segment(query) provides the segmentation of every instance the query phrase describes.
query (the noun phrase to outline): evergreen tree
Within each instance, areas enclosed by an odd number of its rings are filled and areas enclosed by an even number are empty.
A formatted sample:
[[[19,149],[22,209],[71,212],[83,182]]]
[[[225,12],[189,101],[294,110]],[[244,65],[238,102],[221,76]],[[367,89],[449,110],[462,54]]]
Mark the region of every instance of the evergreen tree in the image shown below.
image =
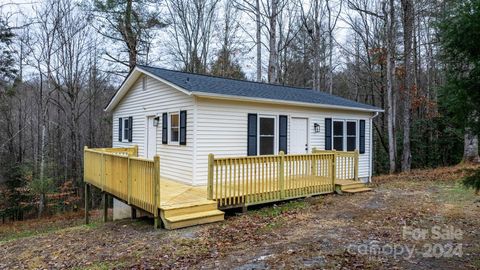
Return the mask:
[[[227,48],[223,48],[219,53],[215,61],[211,67],[211,75],[218,76],[227,78],[240,79],[245,79],[245,74],[242,70],[238,62],[237,62],[232,59],[231,53]]]
[[[456,123],[468,133],[475,134],[480,134],[480,48],[478,45],[480,42],[480,0],[469,0],[467,1],[457,1],[453,3],[451,8],[440,26],[441,34],[440,39],[442,46],[444,58],[447,69],[447,81],[445,86],[442,90],[441,103],[448,115],[452,119],[452,123]],[[476,189],[477,194],[480,187],[480,171],[475,172],[464,180],[465,186]],[[476,151],[478,159],[478,143]]]

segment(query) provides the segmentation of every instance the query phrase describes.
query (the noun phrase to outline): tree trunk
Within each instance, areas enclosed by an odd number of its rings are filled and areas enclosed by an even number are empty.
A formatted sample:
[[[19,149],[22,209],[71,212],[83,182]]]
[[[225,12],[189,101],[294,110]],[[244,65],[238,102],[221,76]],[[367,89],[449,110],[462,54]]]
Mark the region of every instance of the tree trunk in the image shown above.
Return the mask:
[[[271,5],[271,12],[269,20],[270,31],[269,32],[269,60],[268,75],[268,79],[269,83],[278,83],[278,67],[277,69],[278,61],[278,54],[276,44],[276,34],[277,16],[278,0],[272,0]]]
[[[414,70],[411,59],[412,57],[412,38],[414,13],[412,0],[402,0],[403,16],[404,44],[404,69],[405,67],[403,94],[403,116],[402,120],[403,132],[403,141],[402,164],[402,171],[407,172],[411,170],[411,152],[410,137],[411,115],[411,92],[413,88],[413,74]]]
[[[261,68],[262,70],[261,54],[261,27],[260,0],[256,0],[256,37],[257,63],[256,77],[257,82],[261,82],[262,80],[262,75]]]
[[[396,143],[395,120],[394,84],[393,84],[395,68],[395,41],[394,37],[395,29],[395,17],[394,0],[390,0],[389,11],[386,15],[387,20],[386,24],[387,40],[387,76],[386,74],[387,82],[387,116],[388,134],[389,156],[389,172],[393,174],[396,170]]]
[[[461,162],[468,163],[473,163],[471,162],[479,163],[480,161],[479,153],[478,148],[479,145],[478,140],[478,136],[471,133],[468,129],[465,133],[464,138],[464,148],[463,161]]]

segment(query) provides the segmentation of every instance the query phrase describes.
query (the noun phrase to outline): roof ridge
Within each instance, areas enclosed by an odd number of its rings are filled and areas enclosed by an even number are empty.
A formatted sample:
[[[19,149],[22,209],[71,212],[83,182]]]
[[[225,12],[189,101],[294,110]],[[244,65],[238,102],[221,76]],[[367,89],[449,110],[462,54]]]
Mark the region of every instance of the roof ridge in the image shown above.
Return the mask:
[[[307,87],[292,86],[288,85],[271,83],[246,80],[218,76],[209,74],[205,74],[175,70],[171,69],[152,66],[146,65],[137,64],[137,66],[151,68],[158,69],[175,72],[179,73],[195,75],[208,77],[221,79],[252,83],[267,85],[285,87],[289,88],[293,88],[301,90],[306,90],[314,92],[318,92],[331,95],[331,96],[336,96],[325,92],[320,90],[316,91],[315,89]]]

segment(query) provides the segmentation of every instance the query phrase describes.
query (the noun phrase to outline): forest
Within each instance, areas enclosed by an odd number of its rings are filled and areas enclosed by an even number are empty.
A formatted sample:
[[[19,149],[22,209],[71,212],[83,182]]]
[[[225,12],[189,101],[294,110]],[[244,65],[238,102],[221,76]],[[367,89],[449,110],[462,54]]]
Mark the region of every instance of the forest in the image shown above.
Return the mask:
[[[477,45],[480,40],[480,1],[441,0],[166,0],[46,0],[32,3],[4,1],[0,5],[0,216],[4,220],[16,220],[77,209],[82,201],[82,162],[83,147],[111,147],[111,116],[103,109],[130,70],[137,64],[149,65],[217,76],[312,88],[383,108],[385,112],[374,119],[374,174],[406,172],[416,168],[429,168],[478,161],[478,147],[480,95],[480,53]]]

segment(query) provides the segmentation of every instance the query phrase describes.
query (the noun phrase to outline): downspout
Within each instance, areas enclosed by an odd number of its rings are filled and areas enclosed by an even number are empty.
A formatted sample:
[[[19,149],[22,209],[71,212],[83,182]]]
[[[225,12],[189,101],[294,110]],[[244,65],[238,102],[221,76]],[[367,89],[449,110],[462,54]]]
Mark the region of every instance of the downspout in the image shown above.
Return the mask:
[[[368,182],[370,183],[372,182],[372,178],[373,158],[373,119],[379,115],[379,114],[378,110],[374,115],[369,118],[370,131],[369,142],[370,142],[369,157],[370,162],[369,163],[369,177]]]

